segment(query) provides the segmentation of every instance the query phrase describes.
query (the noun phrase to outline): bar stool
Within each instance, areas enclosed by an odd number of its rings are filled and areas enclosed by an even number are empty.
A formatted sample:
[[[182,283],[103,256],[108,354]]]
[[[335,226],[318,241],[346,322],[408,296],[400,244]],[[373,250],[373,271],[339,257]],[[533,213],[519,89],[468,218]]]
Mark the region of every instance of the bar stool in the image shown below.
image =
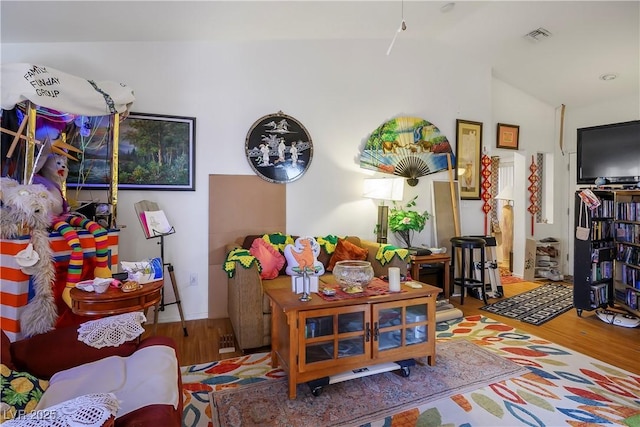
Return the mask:
[[[486,241],[480,238],[465,236],[460,237],[455,237],[450,239],[452,246],[450,271],[451,269],[452,285],[453,283],[452,292],[458,284],[461,288],[461,304],[464,304],[465,288],[480,288],[484,303],[488,304],[486,295],[485,282],[485,251]],[[480,278],[479,280],[474,277],[475,262],[474,261],[474,249],[480,249]],[[455,276],[456,268],[456,258],[460,252],[460,276]]]

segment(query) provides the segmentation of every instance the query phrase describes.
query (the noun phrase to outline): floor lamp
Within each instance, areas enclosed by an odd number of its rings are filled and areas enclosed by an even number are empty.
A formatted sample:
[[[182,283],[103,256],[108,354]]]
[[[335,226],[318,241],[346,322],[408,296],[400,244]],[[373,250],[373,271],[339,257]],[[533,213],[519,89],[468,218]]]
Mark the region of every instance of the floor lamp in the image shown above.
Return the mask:
[[[495,198],[498,200],[503,200],[501,229],[502,233],[502,247],[503,259],[508,259],[509,270],[513,272],[513,208],[512,204],[514,199],[513,196],[513,185],[507,185],[501,190]]]
[[[388,225],[388,206],[383,203],[386,201],[399,201],[403,200],[404,178],[365,178],[364,183],[363,196],[369,198],[382,201],[378,207],[378,215],[376,229],[377,243],[387,243]]]

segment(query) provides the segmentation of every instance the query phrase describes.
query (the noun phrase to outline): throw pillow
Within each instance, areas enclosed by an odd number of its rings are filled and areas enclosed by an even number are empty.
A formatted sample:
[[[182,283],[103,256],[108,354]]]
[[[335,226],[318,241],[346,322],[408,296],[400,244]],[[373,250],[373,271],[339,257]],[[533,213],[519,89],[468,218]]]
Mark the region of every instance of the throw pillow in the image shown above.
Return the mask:
[[[0,411],[0,423],[17,416],[26,414],[34,410],[41,398],[44,391],[48,386],[49,382],[45,380],[41,380],[26,372],[18,372],[11,369],[4,364],[0,364],[0,368],[1,382],[2,388],[0,392],[3,406],[2,411]]]
[[[360,247],[349,241],[344,239],[339,239],[334,252],[327,268],[328,271],[332,271],[334,266],[338,261],[349,260],[366,260],[368,256],[368,250]]]
[[[279,274],[279,270],[284,266],[285,260],[284,256],[270,244],[262,239],[255,239],[251,246],[250,251],[251,255],[258,259],[262,267],[260,275],[262,279],[275,279]]]

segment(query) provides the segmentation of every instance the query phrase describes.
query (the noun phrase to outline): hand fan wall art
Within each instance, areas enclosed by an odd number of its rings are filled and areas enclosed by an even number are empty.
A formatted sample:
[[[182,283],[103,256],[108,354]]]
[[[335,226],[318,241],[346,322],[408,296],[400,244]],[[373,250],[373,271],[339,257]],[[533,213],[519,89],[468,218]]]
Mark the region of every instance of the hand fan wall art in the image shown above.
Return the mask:
[[[448,169],[447,154],[451,155],[451,164],[455,166],[455,158],[448,140],[435,125],[421,118],[402,116],[387,121],[373,131],[367,140],[360,156],[360,167],[380,172],[407,178],[407,183],[411,186],[417,185],[418,178],[444,170]]]

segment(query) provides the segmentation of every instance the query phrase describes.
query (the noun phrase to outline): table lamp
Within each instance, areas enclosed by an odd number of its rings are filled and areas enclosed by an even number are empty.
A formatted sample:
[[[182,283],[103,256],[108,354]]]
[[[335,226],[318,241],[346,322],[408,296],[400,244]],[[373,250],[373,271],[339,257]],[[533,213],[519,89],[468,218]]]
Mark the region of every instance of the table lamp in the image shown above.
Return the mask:
[[[392,201],[399,201],[403,200],[404,178],[365,178],[364,185],[363,196],[368,198],[381,200],[378,210],[378,216],[376,228],[377,243],[387,243],[388,223],[388,207],[383,203],[387,200]]]

